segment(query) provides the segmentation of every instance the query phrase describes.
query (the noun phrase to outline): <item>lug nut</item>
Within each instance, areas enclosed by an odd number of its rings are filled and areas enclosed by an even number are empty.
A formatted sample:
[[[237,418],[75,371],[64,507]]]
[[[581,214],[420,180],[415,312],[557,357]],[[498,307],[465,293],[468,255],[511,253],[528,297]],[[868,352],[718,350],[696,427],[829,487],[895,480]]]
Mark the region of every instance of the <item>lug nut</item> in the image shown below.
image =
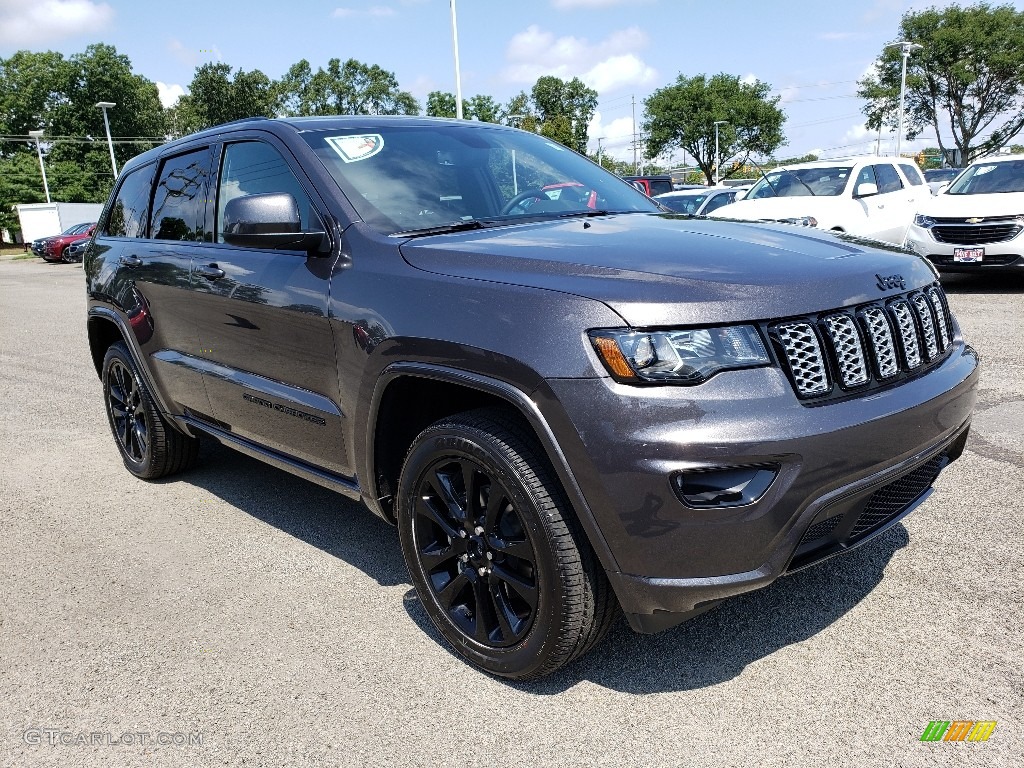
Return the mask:
[[[484,528],[481,526],[477,526],[474,531],[476,535],[480,535],[484,533]]]
[[[464,554],[459,557],[461,562],[466,563],[464,562],[468,562],[469,558],[468,554]]]
[[[468,534],[465,530],[460,530],[458,535],[462,538],[466,538]]]
[[[485,567],[480,567],[478,570],[478,574],[482,577],[487,575],[489,571],[489,569]]]
[[[486,555],[487,560],[492,560],[493,558],[493,553],[489,552],[487,552]]]

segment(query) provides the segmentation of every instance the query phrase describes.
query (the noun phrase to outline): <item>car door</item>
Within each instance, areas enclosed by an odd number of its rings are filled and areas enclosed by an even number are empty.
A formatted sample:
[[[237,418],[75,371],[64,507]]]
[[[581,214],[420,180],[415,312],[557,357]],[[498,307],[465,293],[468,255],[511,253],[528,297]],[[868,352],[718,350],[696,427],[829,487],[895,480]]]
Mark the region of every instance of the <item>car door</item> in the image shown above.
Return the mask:
[[[872,166],[879,193],[868,202],[869,219],[869,236],[891,243],[902,244],[913,214],[910,194],[892,163],[880,162]]]
[[[200,369],[188,363],[199,353],[199,341],[191,311],[191,262],[193,248],[205,238],[210,195],[213,153],[208,145],[166,157],[159,162],[132,171],[122,179],[102,232],[96,237],[96,247],[115,251],[104,263],[117,267],[117,284],[110,289],[129,322],[140,352],[149,359],[148,367],[167,407],[178,413],[191,409],[207,413],[209,406]]]
[[[192,313],[198,324],[205,366],[206,387],[218,426],[238,437],[347,477],[353,474],[345,458],[333,333],[328,318],[329,280],[334,258],[324,254],[231,245],[224,239],[223,216],[227,202],[239,196],[288,192],[298,204],[303,227],[322,228],[322,219],[310,195],[311,186],[284,146],[269,137],[226,142],[221,151],[215,239],[194,262],[194,279],[198,287]]]

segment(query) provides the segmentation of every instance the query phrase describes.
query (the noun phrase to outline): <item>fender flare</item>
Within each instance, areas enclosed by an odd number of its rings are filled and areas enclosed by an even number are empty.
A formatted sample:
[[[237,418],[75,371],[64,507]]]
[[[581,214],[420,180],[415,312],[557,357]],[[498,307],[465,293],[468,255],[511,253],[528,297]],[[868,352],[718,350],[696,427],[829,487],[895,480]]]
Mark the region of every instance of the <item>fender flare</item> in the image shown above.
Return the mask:
[[[603,568],[607,571],[619,571],[618,566],[583,492],[546,418],[529,395],[506,381],[467,371],[430,363],[410,362],[396,362],[389,365],[382,371],[375,384],[366,423],[365,446],[362,477],[375,478],[375,437],[377,418],[383,395],[390,383],[397,378],[411,376],[432,379],[482,391],[505,401],[522,415],[533,430],[553,467],[584,531]]]

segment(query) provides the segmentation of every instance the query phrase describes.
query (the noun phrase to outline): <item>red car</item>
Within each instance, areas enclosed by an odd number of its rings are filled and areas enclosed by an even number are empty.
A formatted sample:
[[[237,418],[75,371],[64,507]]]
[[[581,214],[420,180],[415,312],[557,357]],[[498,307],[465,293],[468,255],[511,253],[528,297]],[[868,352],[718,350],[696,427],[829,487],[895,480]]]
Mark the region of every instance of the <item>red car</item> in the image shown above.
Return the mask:
[[[92,237],[95,227],[95,223],[88,223],[75,226],[62,234],[48,239],[43,243],[40,254],[44,260],[52,262],[70,261],[67,250],[69,246],[78,241]]]

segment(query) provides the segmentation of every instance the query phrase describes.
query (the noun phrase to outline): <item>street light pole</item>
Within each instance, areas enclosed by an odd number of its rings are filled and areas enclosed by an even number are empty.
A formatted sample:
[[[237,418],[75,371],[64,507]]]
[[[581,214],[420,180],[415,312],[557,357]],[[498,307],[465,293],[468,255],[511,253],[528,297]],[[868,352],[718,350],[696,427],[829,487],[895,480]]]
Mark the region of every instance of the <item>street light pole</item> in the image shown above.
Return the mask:
[[[116,179],[118,174],[109,125],[107,113],[107,109],[115,107],[117,103],[109,102],[98,102],[95,106],[102,109],[107,138],[114,178]]]
[[[902,54],[902,66],[900,100],[899,104],[898,129],[896,144],[896,157],[900,158],[901,145],[904,129],[904,122],[907,63],[910,55],[913,51],[923,49],[922,45],[906,41],[902,41],[885,46],[890,47],[900,46]]]
[[[463,109],[459,54],[459,50],[457,26],[456,5],[455,0],[450,0],[450,4],[454,53],[456,92],[456,115],[457,119],[462,120],[464,116]]]
[[[35,139],[42,177],[44,186],[44,190],[47,204],[51,203],[51,201],[46,174],[40,147],[40,139],[43,135],[43,130],[33,130],[28,133],[29,136]]]
[[[602,146],[601,142],[608,137],[598,137],[597,140],[598,143],[597,156],[598,165],[603,167],[602,162]]]
[[[720,161],[719,142],[719,125],[729,123],[725,120],[720,121],[714,121],[715,135],[715,187],[719,184],[720,177],[719,170]]]

